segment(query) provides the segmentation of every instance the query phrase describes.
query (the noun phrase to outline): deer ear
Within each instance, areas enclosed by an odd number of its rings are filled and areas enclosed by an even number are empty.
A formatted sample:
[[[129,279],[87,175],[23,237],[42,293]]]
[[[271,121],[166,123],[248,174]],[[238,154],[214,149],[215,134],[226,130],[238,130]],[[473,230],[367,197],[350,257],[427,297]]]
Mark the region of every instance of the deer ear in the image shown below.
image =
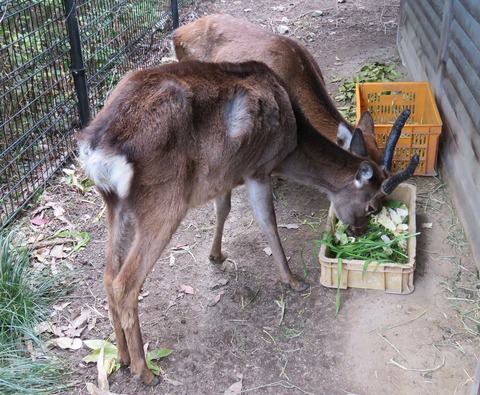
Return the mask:
[[[359,189],[363,187],[373,176],[373,169],[372,165],[368,162],[362,162],[356,174],[354,183],[356,188]]]
[[[361,130],[365,134],[369,134],[374,135],[374,121],[372,116],[370,112],[368,111],[364,111],[361,115],[360,119],[356,127],[357,128]]]
[[[366,215],[378,214],[381,210],[382,209],[382,205],[380,205],[380,206],[371,202],[367,204],[365,211]]]
[[[337,134],[337,144],[341,147],[346,150],[349,150],[352,138],[352,133],[350,129],[344,123],[340,123],[338,127]]]
[[[354,154],[355,155],[362,157],[367,157],[368,155],[367,145],[366,145],[364,137],[362,132],[358,127],[354,132],[351,140],[350,147],[350,152]]]

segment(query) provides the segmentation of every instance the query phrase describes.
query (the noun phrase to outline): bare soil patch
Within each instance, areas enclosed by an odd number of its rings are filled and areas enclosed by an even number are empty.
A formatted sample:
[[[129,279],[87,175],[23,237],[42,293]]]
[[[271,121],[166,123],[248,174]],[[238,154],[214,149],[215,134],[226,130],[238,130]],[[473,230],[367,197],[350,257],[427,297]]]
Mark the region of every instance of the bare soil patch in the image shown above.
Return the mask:
[[[284,180],[274,180],[278,223],[292,227],[280,227],[280,235],[293,272],[311,283],[310,292],[299,294],[284,290],[279,283],[272,259],[263,251],[267,244],[252,216],[243,187],[233,194],[232,211],[225,228],[224,247],[230,258],[221,265],[210,264],[208,257],[214,222],[213,203],[191,211],[185,219],[145,284],[140,309],[144,340],[152,348],[172,348],[174,353],[160,362],[164,380],[156,387],[150,388],[137,383],[125,368],[110,376],[110,391],[124,394],[220,394],[243,377],[242,393],[261,394],[435,394],[439,393],[468,394],[479,354],[478,329],[464,314],[478,303],[480,282],[447,189],[440,178],[416,178],[412,180],[418,187],[417,223],[422,234],[418,238],[415,290],[412,294],[399,296],[376,291],[349,289],[341,293],[341,312],[335,317],[335,290],[322,287],[319,282],[320,271],[318,257],[312,254],[311,240],[320,238],[329,203],[325,195]],[[402,71],[395,43],[399,1],[349,0],[341,4],[335,0],[291,1],[270,1],[221,0],[201,3],[193,11],[183,10],[184,20],[210,13],[222,12],[247,19],[273,30],[280,24],[289,26],[290,34],[301,39],[316,57],[327,81],[339,76],[349,78],[363,65],[375,61],[396,61]],[[91,242],[84,248],[66,261],[78,272],[70,306],[53,317],[58,322],[69,322],[83,309],[90,309],[96,318],[95,325],[81,333],[81,339],[109,338],[113,331],[109,323],[102,281],[106,232],[101,200],[93,190],[83,195],[67,187],[60,177],[46,192],[47,200],[59,203],[64,209],[69,229],[90,234]],[[76,351],[59,351],[59,355],[67,358],[73,370],[72,389],[74,393],[87,394],[85,383],[97,381],[97,366],[81,362],[88,350],[83,348]],[[194,288],[193,296],[180,291],[183,284]],[[323,11],[323,16],[312,17],[312,11]],[[336,84],[329,84],[329,92],[336,93]],[[422,228],[424,223],[432,223],[432,228]],[[281,302],[286,307],[282,316]]]

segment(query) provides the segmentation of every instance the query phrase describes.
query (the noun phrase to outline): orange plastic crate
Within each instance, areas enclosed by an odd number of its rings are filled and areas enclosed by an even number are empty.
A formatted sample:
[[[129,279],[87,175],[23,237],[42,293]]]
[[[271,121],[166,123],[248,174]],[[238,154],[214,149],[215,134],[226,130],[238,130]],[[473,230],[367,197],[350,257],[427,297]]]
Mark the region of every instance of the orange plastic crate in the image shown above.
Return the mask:
[[[437,175],[436,166],[439,138],[442,127],[442,123],[429,82],[382,82],[380,83],[361,83],[356,85],[356,115],[358,120],[363,111],[367,110],[371,112],[375,123],[374,130],[378,146],[382,151],[388,138],[392,126],[397,117],[407,108],[411,110],[411,114],[403,130],[395,150],[392,168],[394,172],[404,170],[415,153],[419,155],[420,159],[415,175],[432,176]]]

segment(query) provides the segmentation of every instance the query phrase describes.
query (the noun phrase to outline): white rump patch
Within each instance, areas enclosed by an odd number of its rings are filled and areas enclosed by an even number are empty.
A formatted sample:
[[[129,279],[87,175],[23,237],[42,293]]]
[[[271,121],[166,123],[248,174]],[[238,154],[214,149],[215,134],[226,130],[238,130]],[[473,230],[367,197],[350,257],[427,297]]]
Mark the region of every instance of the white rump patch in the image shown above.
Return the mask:
[[[352,133],[348,127],[343,123],[340,123],[338,127],[337,136],[337,144],[346,150],[349,150],[350,148],[352,137]]]
[[[80,160],[82,161],[83,167],[87,175],[98,188],[103,191],[116,193],[120,198],[124,198],[128,195],[133,175],[133,166],[129,163],[123,155],[105,153],[102,149],[98,149],[92,150],[89,142],[82,142],[79,144],[80,152]]]
[[[253,125],[253,121],[248,106],[248,92],[244,90],[238,90],[231,99],[226,102],[224,108],[225,119],[227,128],[227,132],[230,136],[235,138],[240,136],[251,129]]]

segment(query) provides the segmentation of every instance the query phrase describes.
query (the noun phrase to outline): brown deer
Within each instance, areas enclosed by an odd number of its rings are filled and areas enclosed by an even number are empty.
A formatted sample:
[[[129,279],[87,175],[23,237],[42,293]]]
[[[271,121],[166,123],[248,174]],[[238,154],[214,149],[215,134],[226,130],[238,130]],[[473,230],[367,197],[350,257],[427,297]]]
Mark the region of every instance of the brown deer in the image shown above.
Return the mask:
[[[244,62],[253,60],[265,63],[286,83],[307,118],[316,130],[331,140],[336,142],[349,151],[353,140],[359,139],[360,129],[363,133],[363,139],[366,144],[367,156],[379,164],[382,156],[376,142],[373,127],[374,123],[370,112],[363,112],[356,129],[350,125],[336,108],[327,91],[321,71],[318,64],[305,46],[295,39],[270,32],[258,25],[224,14],[206,16],[176,29],[173,35],[173,42],[176,55],[179,61],[188,60],[197,60],[209,62]]]
[[[282,282],[297,291],[305,290],[306,284],[296,279],[290,270],[277,231],[270,176],[277,174],[317,188],[328,193],[340,219],[350,224],[354,233],[366,231],[369,213],[379,210],[386,195],[412,174],[419,160],[414,158],[407,170],[391,177],[387,168],[350,153],[324,137],[315,130],[274,73],[265,64],[254,62],[239,64],[197,62],[193,61],[166,65],[156,68],[131,72],[120,82],[92,123],[78,134],[80,158],[87,173],[99,190],[107,206],[108,237],[104,282],[117,342],[119,360],[145,383],[154,384],[158,382],[146,364],[138,314],[138,295],[147,276],[190,207],[198,206],[214,198],[226,199],[237,185],[244,184],[255,216],[269,243]],[[214,241],[214,255],[221,253]]]

